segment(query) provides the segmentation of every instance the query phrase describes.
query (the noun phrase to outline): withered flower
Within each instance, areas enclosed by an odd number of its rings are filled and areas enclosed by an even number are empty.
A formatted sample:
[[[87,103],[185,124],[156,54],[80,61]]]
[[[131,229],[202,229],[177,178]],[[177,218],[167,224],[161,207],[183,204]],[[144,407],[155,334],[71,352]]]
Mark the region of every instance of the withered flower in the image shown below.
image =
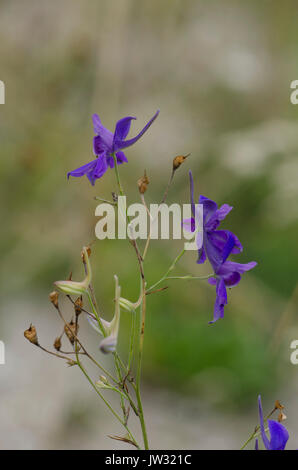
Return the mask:
[[[72,344],[74,344],[75,338],[75,337],[77,334],[79,327],[79,325],[76,325],[71,319],[71,322],[65,324],[64,331],[71,343]]]
[[[176,171],[181,165],[190,154],[190,153],[184,156],[182,155],[176,156],[173,160],[173,171]]]
[[[145,169],[144,174],[137,182],[140,194],[144,194],[145,193],[150,182]]]
[[[29,328],[24,332],[24,337],[31,343],[35,345],[39,345],[38,340],[36,329],[36,328],[31,324]]]
[[[58,308],[58,301],[59,293],[56,291],[54,291],[49,294],[49,298],[51,302],[55,307],[56,308]]]
[[[78,297],[74,304],[74,306],[75,312],[78,317],[82,311],[83,305],[82,296],[81,296],[79,297]]]
[[[61,342],[61,337],[57,337],[55,340],[53,345],[56,350],[59,351],[60,351],[62,343]]]

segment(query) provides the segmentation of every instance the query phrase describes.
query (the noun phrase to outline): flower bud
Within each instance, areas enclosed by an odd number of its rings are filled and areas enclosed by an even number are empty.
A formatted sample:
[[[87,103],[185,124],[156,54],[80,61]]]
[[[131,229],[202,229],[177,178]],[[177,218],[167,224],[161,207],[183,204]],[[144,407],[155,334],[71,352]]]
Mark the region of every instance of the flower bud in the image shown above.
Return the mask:
[[[24,333],[24,337],[31,343],[35,345],[39,345],[38,340],[36,329],[32,324],[31,324],[29,328]]]
[[[102,375],[98,378],[100,379],[94,384],[99,388],[110,388],[111,386],[106,377]]]
[[[181,165],[190,154],[188,154],[184,156],[182,155],[176,156],[173,160],[173,171],[176,171]]]
[[[65,334],[66,334],[72,345],[73,343],[74,345],[75,337],[77,334],[79,327],[79,325],[76,325],[72,320],[71,322],[66,324],[64,327]]]
[[[148,178],[145,169],[144,174],[137,182],[140,194],[144,194],[146,192],[149,182],[150,182]]]
[[[55,307],[56,308],[58,308],[58,301],[59,293],[56,291],[54,291],[49,294],[49,298],[51,302]]]
[[[53,345],[56,350],[59,351],[60,351],[62,343],[61,342],[61,337],[57,337],[55,340]]]
[[[100,343],[99,348],[104,354],[112,353],[116,351],[117,342],[119,329],[120,319],[120,304],[119,302],[121,289],[119,285],[117,276],[114,276],[115,280],[115,311],[114,316],[111,322],[106,322],[104,324],[107,335]]]
[[[111,334],[111,335],[103,339],[100,344],[100,351],[105,354],[107,354],[112,353],[116,351],[117,340],[117,336],[116,336],[113,334]]]
[[[91,267],[88,254],[88,251],[86,247],[84,247],[83,250],[85,266],[86,266],[86,275],[85,279],[81,282],[77,282],[70,280],[60,281],[56,281],[54,284],[59,290],[67,294],[81,295],[87,292],[90,283],[92,278],[92,274]]]
[[[77,362],[71,359],[70,358],[67,362],[68,366],[71,367],[78,364],[77,363]]]
[[[127,311],[131,313],[135,313],[135,305],[131,302],[128,300],[124,298],[120,297],[119,302],[120,307]]]

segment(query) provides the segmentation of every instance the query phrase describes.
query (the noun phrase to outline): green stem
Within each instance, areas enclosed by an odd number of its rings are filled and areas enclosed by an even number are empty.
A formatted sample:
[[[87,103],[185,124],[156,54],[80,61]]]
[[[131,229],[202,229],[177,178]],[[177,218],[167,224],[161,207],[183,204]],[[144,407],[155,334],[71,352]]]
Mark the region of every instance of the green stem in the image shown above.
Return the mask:
[[[260,426],[258,425],[255,429],[253,433],[251,435],[243,445],[240,449],[241,450],[243,450],[253,439],[257,437],[261,434],[260,430]],[[274,408],[265,419],[264,421],[266,422],[272,415],[276,410],[276,408]],[[268,430],[268,428],[266,428],[265,431],[266,433]]]
[[[129,353],[128,360],[128,372],[130,371],[132,363],[134,349],[135,339],[135,333],[136,315],[136,311],[132,312],[131,330],[130,339]]]
[[[135,391],[138,404],[139,417],[142,431],[145,450],[149,449],[148,439],[143,409],[141,397],[141,374],[143,353],[144,335],[145,324],[146,310],[146,287],[144,278],[142,278],[142,302],[140,312],[140,338],[139,347],[138,362],[136,382]]]
[[[115,173],[118,186],[121,197],[122,196],[124,195],[124,192],[122,187],[119,173],[118,168],[117,162],[117,158],[115,154],[113,154],[114,163],[115,169]]]
[[[90,292],[86,292],[91,308],[94,315],[98,323],[100,329],[104,337],[108,336],[107,335],[107,334],[100,318],[97,311],[95,306],[92,300],[92,298]]]
[[[100,397],[108,408],[112,413],[117,420],[123,425],[127,432],[130,438],[130,439],[135,445],[138,449],[141,449],[124,420],[122,420],[120,416],[118,414],[107,401],[99,391],[96,386],[91,379],[80,361],[77,349],[77,345],[75,348],[76,356],[76,360],[79,367],[95,391]]]
[[[189,275],[183,276],[176,276],[166,277],[165,280],[177,279],[186,280],[207,280],[214,276],[213,272],[212,274],[211,274],[204,276],[193,276]]]
[[[140,335],[138,365],[136,383],[134,387],[136,394],[137,401],[138,405],[138,414],[141,426],[143,437],[145,450],[149,450],[148,440],[143,410],[141,398],[140,388],[141,376],[141,369],[143,352],[144,330],[145,325],[146,303],[146,288],[143,270],[143,263],[142,259],[139,255],[139,251],[135,241],[135,247],[139,262],[142,282],[142,295],[143,299],[142,304],[142,313],[141,317],[142,319]],[[117,159],[115,154],[113,154],[114,163],[115,169],[115,173],[120,195],[123,196],[124,192],[121,184],[120,177],[117,164]]]
[[[185,249],[183,249],[174,260],[167,271],[162,278],[146,290],[149,292],[155,288],[165,280],[170,272],[172,271],[177,263],[184,254],[185,253]]]

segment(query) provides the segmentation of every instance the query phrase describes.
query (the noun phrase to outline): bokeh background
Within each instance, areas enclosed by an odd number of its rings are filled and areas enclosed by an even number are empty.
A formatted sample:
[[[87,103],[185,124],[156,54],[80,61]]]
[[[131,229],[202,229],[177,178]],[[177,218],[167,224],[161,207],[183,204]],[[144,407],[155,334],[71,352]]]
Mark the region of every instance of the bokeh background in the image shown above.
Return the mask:
[[[161,114],[144,138],[126,152],[130,163],[121,167],[121,175],[131,202],[138,201],[137,180],[146,168],[151,182],[146,197],[148,203],[159,201],[168,180],[173,156],[191,152],[191,156],[178,171],[168,201],[188,203],[188,169],[194,172],[197,192],[235,207],[223,225],[238,234],[245,248],[237,261],[258,261],[258,267],[245,275],[239,286],[230,292],[224,320],[211,327],[215,291],[204,282],[173,283],[167,291],[149,297],[144,365],[144,402],[152,448],[238,449],[257,424],[257,395],[261,392],[268,413],[278,397],[286,406],[287,426],[291,434],[288,448],[298,448],[297,366],[290,364],[290,342],[298,338],[297,315],[297,240],[298,108],[290,103],[290,82],[298,78],[298,54],[297,3],[289,0],[257,2],[185,0],[102,0],[0,1],[0,35],[1,79],[6,83],[6,104],[0,108],[1,162],[1,264],[0,271],[1,299],[0,338],[6,345],[6,366],[0,366],[0,447],[4,449],[124,448],[105,436],[122,432],[77,371],[34,348],[23,339],[23,332],[33,321],[42,344],[49,347],[62,328],[47,298],[54,280],[66,278],[71,270],[76,280],[81,278],[80,248],[94,239],[96,195],[109,199],[116,188],[112,170],[92,188],[86,178],[66,180],[66,173],[92,159],[92,113],[97,112],[111,131],[118,119],[126,115],[138,116],[131,133],[136,133],[159,107]],[[138,295],[138,274],[134,251],[125,241],[96,241],[91,248],[97,298],[108,319],[113,309],[113,274],[119,274],[123,295],[134,301]],[[181,249],[181,242],[153,241],[146,264],[147,277],[152,282],[158,279]],[[195,265],[195,253],[190,252],[180,261],[177,274],[207,274],[210,268]],[[98,338],[85,321],[81,325],[82,335],[97,354]],[[124,350],[129,324],[129,315],[123,312],[121,346]]]

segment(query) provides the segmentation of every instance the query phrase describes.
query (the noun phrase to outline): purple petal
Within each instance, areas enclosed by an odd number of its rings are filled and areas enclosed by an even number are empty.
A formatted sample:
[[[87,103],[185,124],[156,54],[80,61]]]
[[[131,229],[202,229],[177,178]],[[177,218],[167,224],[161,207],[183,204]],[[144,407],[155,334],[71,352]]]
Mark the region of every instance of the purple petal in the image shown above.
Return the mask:
[[[93,172],[95,179],[97,179],[103,176],[103,175],[107,170],[108,167],[107,162],[105,155],[103,155],[97,158],[97,163],[93,171]]]
[[[124,153],[125,152],[119,151],[117,153],[116,151],[117,163],[118,165],[128,161]]]
[[[233,208],[234,207],[227,205],[229,204],[223,204],[219,209],[215,210],[215,211],[208,220],[208,230],[214,230],[218,227],[220,223]]]
[[[72,171],[67,173],[67,177],[69,180],[69,176],[78,177],[80,177],[86,174],[92,170],[95,166],[97,162],[97,159],[94,160]]]
[[[199,231],[198,230],[196,237],[196,243],[199,251],[200,250],[203,248],[203,232]]]
[[[116,124],[114,136],[114,143],[116,142],[123,141],[127,136],[129,132],[131,125],[131,121],[137,119],[134,117],[129,116],[119,120]]]
[[[94,131],[97,135],[93,142],[94,152],[97,156],[98,155],[104,151],[112,152],[113,140],[113,136],[112,132],[111,132],[103,126],[98,115],[94,114],[92,117],[94,127]]]
[[[194,185],[193,178],[191,170],[189,171],[190,187],[190,194],[191,208],[193,215],[195,215],[195,211],[194,196]]]
[[[139,134],[135,137],[126,141],[120,141],[114,142],[115,146],[115,150],[118,149],[123,149],[128,147],[132,145],[139,140],[152,124],[157,117],[159,113],[159,109],[155,114],[145,126]]]
[[[258,439],[256,439],[255,442],[255,450],[259,450]]]
[[[241,278],[241,277],[240,273],[237,272],[233,272],[225,276],[223,276],[224,280],[226,286],[231,287],[232,287],[236,285],[240,282]]]
[[[108,167],[107,162],[105,155],[102,155],[96,159],[96,164],[93,169],[92,169],[87,173],[87,177],[93,186],[95,184],[95,180],[101,178],[105,172],[106,172]]]
[[[224,317],[224,307],[227,303],[227,294],[225,284],[223,280],[224,279],[219,279],[218,281],[217,279],[216,292],[216,298],[214,308],[214,315],[213,320],[209,322],[211,324],[215,322],[219,319]]]
[[[182,226],[186,231],[190,233],[195,231],[195,220],[192,216],[192,218],[183,219],[182,222]]]
[[[270,443],[268,438],[265,432],[264,423],[263,412],[262,407],[261,398],[259,395],[258,399],[259,413],[260,422],[260,426],[262,438],[264,445],[267,450],[270,450]]]
[[[119,151],[117,153],[116,151],[117,165],[118,165],[128,161],[124,153],[125,152]],[[108,166],[112,169],[114,168],[114,160],[113,156],[108,156],[107,158],[107,162]]]
[[[231,232],[227,232],[228,236],[227,240],[224,245],[220,244],[214,243],[215,238],[214,236],[214,232],[207,233],[205,235],[205,243],[206,253],[209,260],[215,272],[219,274],[225,274],[220,271],[223,264],[232,251],[235,244],[235,240],[233,235]]]
[[[214,277],[212,277],[208,279],[208,283],[213,286],[215,286],[217,282],[217,279]]]
[[[201,246],[203,247],[198,250],[198,255],[197,264],[204,264],[204,263],[206,260],[206,253],[204,247],[205,246]]]
[[[93,150],[94,154],[98,156],[103,153],[105,153],[110,154],[112,151],[112,145],[110,145],[104,140],[103,140],[101,136],[98,135],[93,138]]]
[[[270,450],[284,450],[286,445],[289,438],[289,435],[287,429],[281,424],[277,422],[272,420],[267,420],[271,439],[270,440]]]
[[[203,213],[204,223],[204,227],[207,231],[208,227],[208,221],[213,214],[217,209],[217,203],[212,200],[202,195],[200,195],[199,200],[199,204],[202,204],[203,206]]]
[[[218,281],[216,291],[219,302],[222,305],[226,305],[227,303],[227,293],[224,281],[222,278]]]
[[[107,162],[108,166],[112,169],[114,168],[114,160],[113,156],[107,156]]]
[[[243,249],[241,244],[239,240],[236,236],[236,235],[231,232],[227,230],[216,230],[209,233],[208,232],[208,237],[213,246],[220,251],[222,251],[225,245],[226,244],[230,234],[233,236],[234,240],[234,246],[231,252],[231,254],[236,254],[242,251]]]
[[[231,253],[234,247],[235,243],[235,239],[232,233],[230,232],[228,232],[228,238],[226,243],[222,251],[222,263],[224,263],[227,259]]]
[[[204,247],[206,252],[206,256],[207,256],[209,261],[213,268],[214,272],[217,272],[220,267],[222,263],[222,250],[218,249],[212,242],[212,237],[210,240],[210,233],[205,233]]]
[[[218,271],[218,274],[225,276],[230,274],[232,272],[237,272],[241,274],[254,268],[257,264],[257,263],[253,261],[245,264],[230,261],[226,261],[220,267]]]

